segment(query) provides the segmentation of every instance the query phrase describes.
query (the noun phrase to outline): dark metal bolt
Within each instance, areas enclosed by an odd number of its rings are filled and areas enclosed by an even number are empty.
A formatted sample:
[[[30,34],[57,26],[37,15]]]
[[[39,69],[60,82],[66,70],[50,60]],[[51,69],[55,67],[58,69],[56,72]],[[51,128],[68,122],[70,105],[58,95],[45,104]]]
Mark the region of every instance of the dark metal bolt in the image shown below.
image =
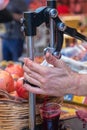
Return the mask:
[[[56,18],[58,15],[58,13],[56,9],[52,9],[51,8],[50,13],[51,18]]]

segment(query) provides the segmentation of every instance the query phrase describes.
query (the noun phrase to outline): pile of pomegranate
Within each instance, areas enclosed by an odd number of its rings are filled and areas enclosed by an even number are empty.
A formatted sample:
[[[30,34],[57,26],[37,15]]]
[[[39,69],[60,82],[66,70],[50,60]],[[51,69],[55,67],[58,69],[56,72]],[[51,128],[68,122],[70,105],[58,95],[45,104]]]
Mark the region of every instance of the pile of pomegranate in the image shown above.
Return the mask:
[[[5,91],[9,93],[10,94],[15,95],[13,96],[20,97],[26,99],[28,99],[29,95],[29,93],[24,87],[23,80],[24,72],[23,67],[19,64],[14,63],[12,64],[8,64],[4,70],[2,69],[0,69],[0,89]],[[40,63],[42,62],[40,61],[44,60],[40,57],[36,57],[35,60],[35,62]],[[37,97],[38,99],[38,96],[41,97],[41,95],[37,95]]]
[[[14,93],[15,95],[13,96],[18,96],[25,99],[28,99],[28,91],[24,89],[26,88],[23,87],[23,80],[19,80],[20,78],[24,76],[24,71],[22,66],[18,64],[11,64],[7,66],[4,70],[2,69],[0,69],[0,89],[1,89],[8,92],[9,93]]]

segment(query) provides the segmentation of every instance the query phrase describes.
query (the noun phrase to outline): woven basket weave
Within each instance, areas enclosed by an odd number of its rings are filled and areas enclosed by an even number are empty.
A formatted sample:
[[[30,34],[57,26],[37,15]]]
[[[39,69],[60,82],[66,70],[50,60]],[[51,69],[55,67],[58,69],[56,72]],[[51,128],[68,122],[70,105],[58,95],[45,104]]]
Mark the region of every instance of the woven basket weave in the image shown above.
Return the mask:
[[[2,90],[0,90],[0,125],[0,130],[21,130],[25,128],[28,128],[29,126],[29,106],[27,101],[20,98],[14,99],[16,98],[10,95],[6,92]],[[39,105],[42,103],[38,102],[40,103],[36,103],[36,125],[39,124],[41,124],[41,120],[39,112]],[[59,98],[52,98],[48,100],[48,102],[50,101],[60,103],[61,101],[61,99]],[[5,97],[1,98],[3,96]]]

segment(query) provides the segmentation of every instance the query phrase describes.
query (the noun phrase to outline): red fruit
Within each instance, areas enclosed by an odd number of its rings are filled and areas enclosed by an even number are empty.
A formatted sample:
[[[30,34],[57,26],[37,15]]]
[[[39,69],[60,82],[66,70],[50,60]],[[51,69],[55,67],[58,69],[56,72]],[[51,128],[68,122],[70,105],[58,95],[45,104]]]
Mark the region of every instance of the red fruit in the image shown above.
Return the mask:
[[[36,63],[40,63],[38,64],[42,63],[42,62],[44,58],[41,56],[36,56],[35,58],[34,56],[34,60]]]
[[[0,69],[0,89],[7,90],[5,91],[10,92],[14,91],[14,81],[11,75],[11,73],[10,75],[7,71]]]
[[[22,77],[24,75],[24,71],[21,65],[17,64],[12,64],[8,65],[5,69],[6,71],[13,75],[14,78],[14,74],[16,76],[17,74],[17,77]]]
[[[28,99],[29,95],[27,90],[23,87],[23,80],[20,80],[20,79],[16,81],[15,86],[15,90],[16,90],[19,97],[26,99]]]
[[[20,77],[16,74],[11,74],[11,75],[14,80],[15,81],[19,79]]]

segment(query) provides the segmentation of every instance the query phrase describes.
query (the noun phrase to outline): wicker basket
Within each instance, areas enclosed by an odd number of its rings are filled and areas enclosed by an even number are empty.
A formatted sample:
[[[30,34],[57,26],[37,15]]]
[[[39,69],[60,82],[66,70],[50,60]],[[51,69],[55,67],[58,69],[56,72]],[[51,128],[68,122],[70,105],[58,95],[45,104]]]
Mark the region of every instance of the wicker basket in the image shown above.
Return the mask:
[[[29,128],[29,106],[27,101],[20,98],[15,98],[15,97],[8,94],[7,92],[0,90],[0,97],[5,96],[2,98],[0,98],[0,130],[21,130],[25,128]],[[39,124],[41,124],[41,120],[39,112],[39,106],[41,103],[42,102],[38,102],[37,104],[36,102],[36,125]],[[52,102],[56,102],[60,103],[62,101],[61,98],[52,98],[48,100],[48,103],[51,99]]]

